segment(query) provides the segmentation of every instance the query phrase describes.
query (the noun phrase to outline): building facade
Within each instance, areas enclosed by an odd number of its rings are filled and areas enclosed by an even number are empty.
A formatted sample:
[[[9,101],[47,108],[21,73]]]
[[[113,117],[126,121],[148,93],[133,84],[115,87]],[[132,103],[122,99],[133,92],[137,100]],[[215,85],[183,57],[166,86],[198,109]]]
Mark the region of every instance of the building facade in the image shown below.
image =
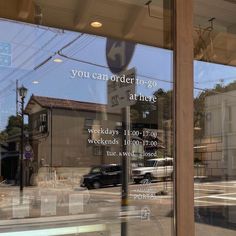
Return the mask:
[[[213,176],[223,178],[235,178],[236,172],[236,160],[235,151],[236,147],[235,144],[236,138],[235,133],[236,129],[234,121],[233,123],[236,113],[236,105],[234,99],[236,94],[234,89],[233,91],[225,92],[218,94],[207,96],[205,102],[205,127],[204,136],[200,143],[197,144],[201,146],[199,147],[198,154],[206,166],[208,176]]]

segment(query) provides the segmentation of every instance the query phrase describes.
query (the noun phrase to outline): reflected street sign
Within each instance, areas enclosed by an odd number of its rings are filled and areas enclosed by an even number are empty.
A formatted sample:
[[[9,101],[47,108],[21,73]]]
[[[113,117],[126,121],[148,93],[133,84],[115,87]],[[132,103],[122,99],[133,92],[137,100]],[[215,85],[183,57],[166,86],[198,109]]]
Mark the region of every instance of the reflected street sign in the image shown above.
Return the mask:
[[[131,69],[124,72],[119,75],[116,75],[112,76],[107,85],[108,86],[107,90],[108,92],[107,96],[108,100],[108,108],[111,109],[116,108],[114,109],[119,109],[124,108],[128,106],[134,105],[136,101],[134,100],[129,100],[130,94],[135,94],[135,69],[133,68]]]
[[[130,62],[134,52],[135,48],[135,44],[131,42],[121,41],[116,40],[108,38],[106,44],[106,57],[108,66],[111,72],[115,74],[118,73],[119,73],[125,70]]]
[[[4,66],[8,67],[11,66],[11,44],[6,42],[0,42],[0,66]]]

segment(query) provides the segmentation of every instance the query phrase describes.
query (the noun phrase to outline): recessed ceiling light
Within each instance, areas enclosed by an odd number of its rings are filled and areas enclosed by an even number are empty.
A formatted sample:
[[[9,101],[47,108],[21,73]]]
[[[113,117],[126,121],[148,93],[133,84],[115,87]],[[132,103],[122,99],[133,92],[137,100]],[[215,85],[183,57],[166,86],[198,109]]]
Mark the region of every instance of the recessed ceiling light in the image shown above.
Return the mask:
[[[39,81],[35,80],[31,82],[34,84],[39,84]]]
[[[55,58],[53,61],[57,63],[59,63],[63,62],[63,60],[59,58]]]
[[[98,21],[94,21],[90,23],[91,26],[95,28],[99,28],[102,27],[102,23]]]

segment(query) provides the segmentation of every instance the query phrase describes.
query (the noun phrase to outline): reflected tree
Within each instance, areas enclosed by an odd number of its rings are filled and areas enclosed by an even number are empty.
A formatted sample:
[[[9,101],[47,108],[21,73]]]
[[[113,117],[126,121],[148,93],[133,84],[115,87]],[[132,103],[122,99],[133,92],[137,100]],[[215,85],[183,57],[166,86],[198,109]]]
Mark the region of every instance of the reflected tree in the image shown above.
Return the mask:
[[[6,126],[5,130],[3,130],[0,134],[0,140],[3,141],[7,141],[8,138],[12,136],[19,135],[20,135],[21,129],[21,116],[15,116],[13,115],[8,118],[8,122]],[[26,130],[28,129],[28,125],[25,125],[24,128],[24,130]]]

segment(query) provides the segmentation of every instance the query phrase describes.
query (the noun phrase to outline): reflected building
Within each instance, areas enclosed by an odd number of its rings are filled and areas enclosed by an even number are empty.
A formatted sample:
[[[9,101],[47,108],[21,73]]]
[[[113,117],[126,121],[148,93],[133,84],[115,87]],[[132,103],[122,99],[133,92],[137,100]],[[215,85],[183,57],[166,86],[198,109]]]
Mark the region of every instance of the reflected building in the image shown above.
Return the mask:
[[[48,172],[49,167],[57,170],[57,173],[67,174],[73,172],[82,174],[87,172],[89,167],[102,164],[111,163],[119,163],[120,159],[117,155],[110,156],[106,153],[118,153],[121,148],[120,134],[117,129],[121,119],[119,113],[108,113],[106,105],[54,98],[36,96],[32,95],[26,107],[25,111],[29,117],[29,126],[31,143],[34,153],[35,172],[41,173]]]
[[[200,159],[206,167],[206,175],[209,177],[227,178],[231,178],[236,177],[236,124],[234,121],[236,117],[236,104],[235,100],[236,94],[236,90],[222,93],[208,96],[205,99],[205,108],[204,133],[202,139],[195,139],[195,158]]]
[[[0,182],[2,182],[5,175],[5,173],[4,173],[6,169],[4,165],[2,164],[4,164],[4,160],[5,160],[7,156],[6,154],[8,151],[8,146],[6,142],[0,141]]]
[[[30,141],[34,155],[31,163],[31,167],[39,180],[43,178],[52,170],[56,171],[59,178],[67,178],[73,175],[80,176],[88,172],[88,169],[92,166],[104,164],[120,163],[122,155],[122,147],[124,131],[122,124],[122,114],[120,109],[109,110],[107,105],[55,98],[38,96],[32,95],[25,109],[26,114],[29,116],[29,125]],[[161,157],[171,155],[171,121],[166,121],[165,125],[158,128],[158,124],[150,115],[141,119],[131,121],[132,132],[130,133],[131,143],[130,153],[126,154],[128,159],[130,157],[132,167],[143,166],[146,159]],[[162,156],[159,156],[158,152],[162,152]]]

